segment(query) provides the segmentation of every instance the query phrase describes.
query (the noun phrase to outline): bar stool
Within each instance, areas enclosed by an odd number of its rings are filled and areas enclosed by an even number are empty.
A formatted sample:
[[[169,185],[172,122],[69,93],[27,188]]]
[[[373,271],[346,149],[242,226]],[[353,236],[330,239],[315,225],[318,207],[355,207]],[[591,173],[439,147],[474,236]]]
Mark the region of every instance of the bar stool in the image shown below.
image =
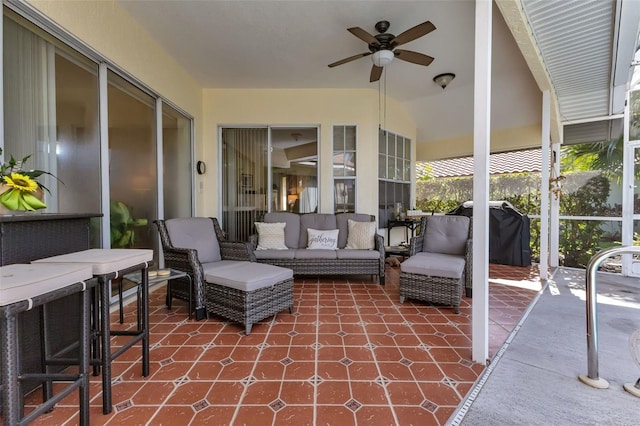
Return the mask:
[[[142,374],[145,378],[149,373],[149,350],[148,325],[149,321],[148,302],[148,268],[152,263],[153,251],[146,249],[91,249],[83,251],[56,256],[37,260],[31,263],[80,264],[90,266],[94,277],[98,279],[99,289],[98,296],[94,300],[94,314],[93,321],[95,330],[99,330],[100,342],[93,345],[94,357],[99,359],[98,364],[102,367],[103,414],[109,414],[112,410],[111,377],[111,362],[137,343],[141,341],[142,359]],[[110,314],[109,310],[110,298],[109,284],[110,280],[118,278],[141,269],[142,278],[139,284],[137,324],[136,330],[110,330]],[[132,338],[113,353],[111,351],[111,336],[129,336]]]
[[[12,264],[0,267],[0,344],[3,349],[0,371],[2,379],[0,396],[5,425],[9,426],[26,424],[32,421],[38,416],[52,409],[57,403],[77,389],[79,393],[79,421],[81,425],[89,425],[89,390],[88,371],[89,367],[90,301],[89,289],[97,286],[97,280],[93,278],[91,268],[83,265],[23,264]],[[77,374],[56,373],[48,374],[46,366],[50,355],[47,351],[46,339],[49,328],[45,315],[42,311],[43,327],[40,337],[44,351],[43,370],[39,373],[27,373],[20,371],[20,332],[18,322],[18,314],[36,308],[43,310],[47,303],[76,293],[81,293],[80,310],[79,359],[74,360],[73,364],[78,364],[79,370]],[[56,396],[43,397],[43,403],[23,418],[21,382],[26,380],[37,380],[45,383],[55,381],[70,382]],[[69,324],[59,324],[67,328]]]

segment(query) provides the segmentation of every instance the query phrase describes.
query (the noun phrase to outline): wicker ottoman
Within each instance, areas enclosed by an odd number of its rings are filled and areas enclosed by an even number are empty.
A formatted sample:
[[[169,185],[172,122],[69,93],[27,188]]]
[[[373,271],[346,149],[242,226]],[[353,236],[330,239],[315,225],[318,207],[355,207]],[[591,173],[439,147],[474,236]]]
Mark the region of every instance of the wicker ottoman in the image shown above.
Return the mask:
[[[253,324],[288,308],[290,313],[293,313],[293,270],[286,268],[252,262],[238,261],[214,267],[216,263],[209,264],[205,272],[205,291],[207,311],[245,325],[245,334],[249,335]]]
[[[463,257],[434,253],[418,253],[401,264],[400,283],[400,303],[404,302],[405,298],[409,298],[441,304],[453,306],[456,314],[460,312],[459,308],[462,296],[462,289],[464,285],[465,273],[465,261]]]

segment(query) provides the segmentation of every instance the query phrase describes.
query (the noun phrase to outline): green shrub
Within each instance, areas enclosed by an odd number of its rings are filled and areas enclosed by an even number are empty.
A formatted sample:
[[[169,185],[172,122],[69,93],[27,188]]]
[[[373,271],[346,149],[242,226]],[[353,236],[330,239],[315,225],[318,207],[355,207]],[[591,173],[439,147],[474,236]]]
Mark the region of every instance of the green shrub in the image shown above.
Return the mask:
[[[601,216],[616,215],[619,209],[618,205],[612,207],[607,204],[610,188],[609,179],[602,173],[590,171],[568,173],[560,201],[560,210],[563,215],[584,216]],[[599,250],[603,240],[607,238],[599,221],[562,220],[560,228],[559,249],[563,256],[561,265],[584,268],[590,257]],[[473,177],[453,177],[417,181],[416,187],[416,207],[426,212],[445,213],[452,210],[463,202],[473,199]],[[490,199],[507,201],[523,214],[532,215],[540,215],[540,173],[514,173],[514,174],[490,176]],[[533,259],[539,262],[540,232],[540,220],[530,219],[530,245]]]

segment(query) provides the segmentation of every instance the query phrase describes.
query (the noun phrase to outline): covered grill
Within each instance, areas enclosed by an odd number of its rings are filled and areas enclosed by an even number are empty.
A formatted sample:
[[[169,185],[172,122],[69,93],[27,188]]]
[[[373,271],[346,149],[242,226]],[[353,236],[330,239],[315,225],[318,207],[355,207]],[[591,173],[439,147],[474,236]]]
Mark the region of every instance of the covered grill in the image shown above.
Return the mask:
[[[489,206],[489,262],[494,263],[518,266],[529,266],[531,262],[530,237],[530,222],[528,216],[521,213],[508,202],[504,201],[490,201]],[[473,202],[468,200],[446,214],[473,217]]]

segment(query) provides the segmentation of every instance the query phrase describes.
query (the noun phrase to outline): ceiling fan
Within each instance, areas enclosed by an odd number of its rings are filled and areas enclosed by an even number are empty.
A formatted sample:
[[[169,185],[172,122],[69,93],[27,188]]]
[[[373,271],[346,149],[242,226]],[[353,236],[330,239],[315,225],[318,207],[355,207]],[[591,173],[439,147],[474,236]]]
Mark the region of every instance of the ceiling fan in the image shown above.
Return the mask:
[[[341,65],[366,56],[372,55],[373,64],[370,76],[370,82],[374,82],[379,80],[382,73],[383,67],[392,61],[394,57],[402,60],[420,65],[428,66],[435,58],[417,52],[395,48],[398,46],[410,42],[431,32],[437,28],[429,21],[427,21],[403,32],[397,36],[386,32],[391,24],[387,21],[376,22],[375,29],[380,33],[374,36],[359,27],[348,28],[348,31],[368,44],[369,52],[361,53],[341,60],[328,65],[330,68]]]

